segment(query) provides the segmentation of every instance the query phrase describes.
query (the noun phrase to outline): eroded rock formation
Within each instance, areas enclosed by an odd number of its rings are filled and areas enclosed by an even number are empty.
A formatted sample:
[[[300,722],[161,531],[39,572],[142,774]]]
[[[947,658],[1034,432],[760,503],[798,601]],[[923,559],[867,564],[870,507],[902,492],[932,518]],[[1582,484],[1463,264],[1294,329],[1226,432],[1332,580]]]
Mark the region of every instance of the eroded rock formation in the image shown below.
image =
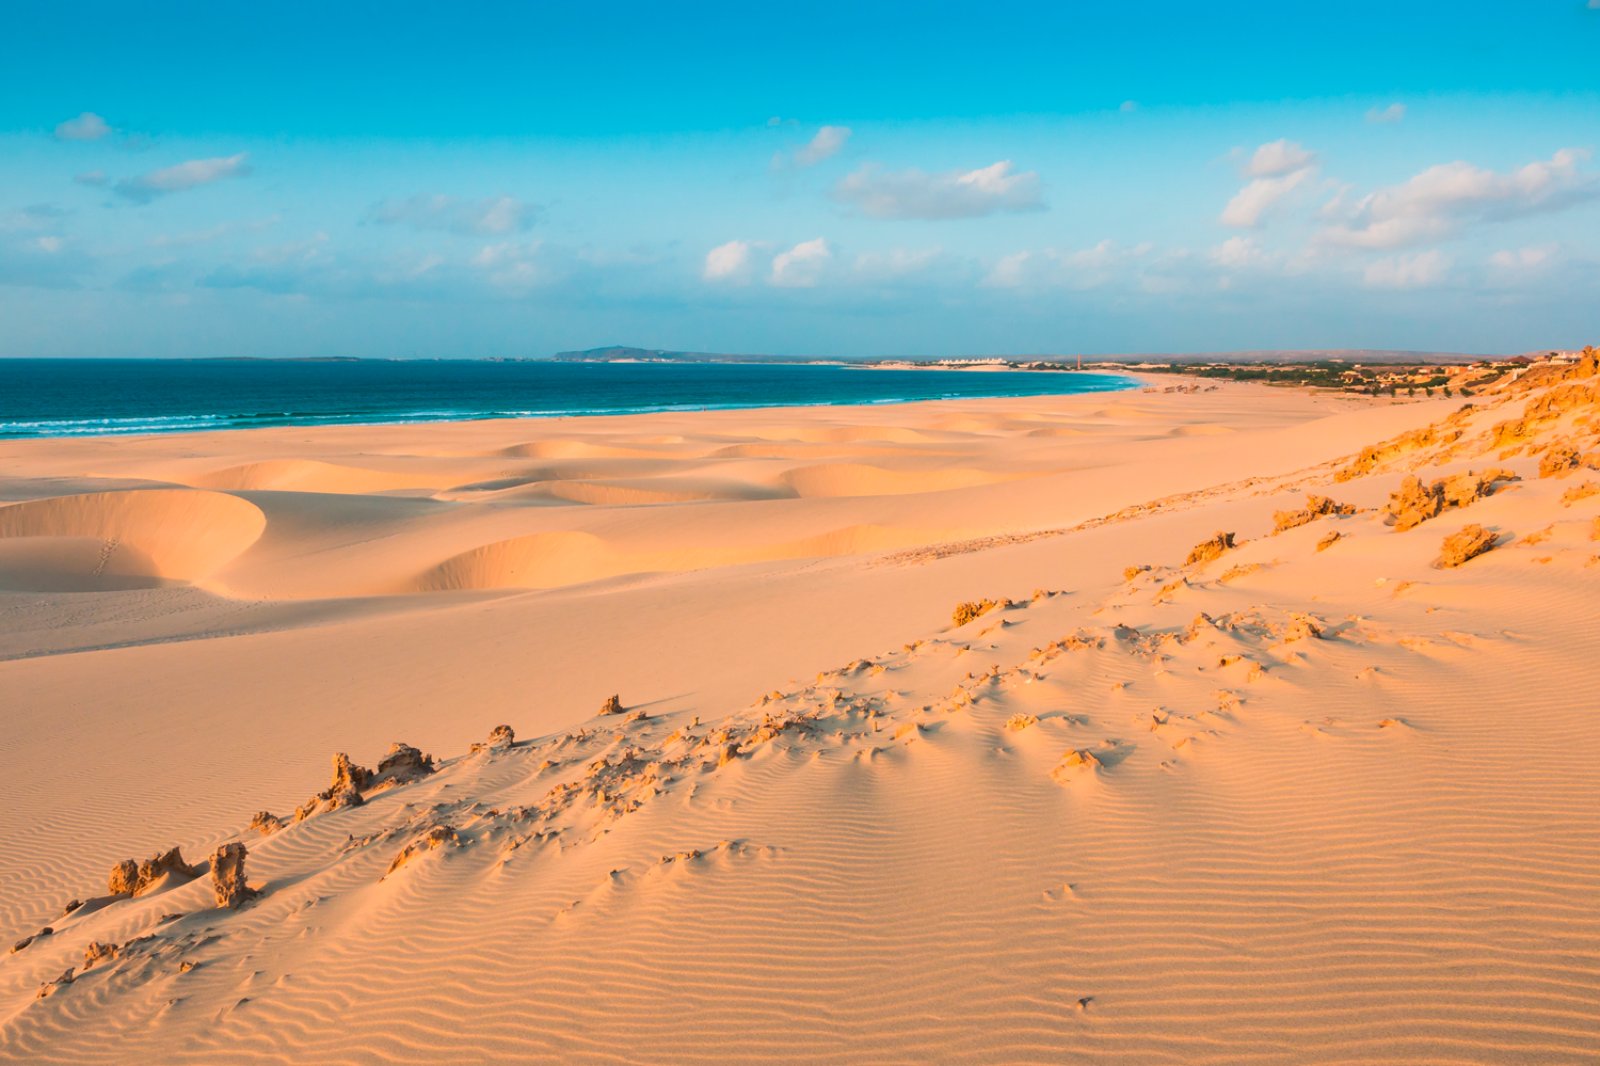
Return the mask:
[[[108,882],[108,892],[113,895],[139,895],[167,880],[190,880],[199,875],[201,869],[184,861],[179,847],[174,847],[168,851],[155,855],[140,864],[131,859],[123,860],[113,867]]]
[[[1577,468],[1583,460],[1577,448],[1567,442],[1560,442],[1549,448],[1541,458],[1539,466],[1539,476],[1543,478],[1562,476]]]
[[[1403,532],[1439,515],[1446,509],[1463,508],[1482,498],[1492,495],[1502,482],[1516,480],[1515,475],[1502,470],[1492,470],[1481,474],[1463,473],[1425,483],[1415,475],[1408,475],[1383,509],[1392,517],[1395,531]]]
[[[1328,497],[1312,494],[1307,497],[1306,507],[1296,510],[1275,512],[1274,534],[1307,524],[1322,516],[1331,515],[1347,516],[1357,514],[1357,509],[1354,505],[1337,502]]]
[[[1350,463],[1335,474],[1335,479],[1339,481],[1352,480],[1372,472],[1385,463],[1407,453],[1456,441],[1463,435],[1463,428],[1448,426],[1457,417],[1454,415],[1444,421],[1404,433],[1388,441],[1365,447]],[[1470,406],[1457,411],[1458,416],[1472,410]]]
[[[393,742],[387,754],[380,761],[369,782],[369,789],[378,789],[411,782],[432,774],[436,769],[431,755],[426,755],[416,748],[402,742]]]
[[[1010,599],[992,599],[986,598],[981,600],[964,602],[957,605],[953,612],[952,619],[955,626],[962,626],[983,615],[993,610],[1007,608],[1014,605]]]
[[[1211,538],[1195,546],[1188,554],[1184,565],[1201,565],[1219,557],[1236,546],[1234,533],[1220,531]]]
[[[249,887],[246,880],[245,865],[247,850],[243,843],[231,842],[218,848],[211,859],[211,876],[216,903],[219,908],[237,909],[258,894],[256,890]]]
[[[395,856],[385,875],[391,874],[422,854],[457,842],[458,836],[457,831],[450,825],[439,825],[433,827],[407,845]]]
[[[1473,524],[1444,539],[1436,565],[1442,568],[1454,568],[1494,548],[1497,541],[1497,535],[1478,524]]]

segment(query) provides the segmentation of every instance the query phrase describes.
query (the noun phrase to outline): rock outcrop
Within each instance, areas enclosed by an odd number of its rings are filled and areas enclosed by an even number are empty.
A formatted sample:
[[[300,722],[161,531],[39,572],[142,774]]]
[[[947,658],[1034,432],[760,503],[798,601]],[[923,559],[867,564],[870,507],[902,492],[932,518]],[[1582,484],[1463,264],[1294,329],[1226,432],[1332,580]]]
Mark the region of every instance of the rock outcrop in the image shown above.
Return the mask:
[[[1436,565],[1441,568],[1454,568],[1494,548],[1498,539],[1497,535],[1477,524],[1471,524],[1457,533],[1445,538]]]
[[[447,845],[454,845],[458,839],[457,831],[450,825],[439,825],[433,827],[407,845],[396,855],[386,873],[386,877],[402,867],[420,855]]]
[[[108,882],[108,892],[113,895],[139,895],[162,883],[169,881],[188,881],[200,875],[201,869],[184,861],[179,847],[174,847],[167,852],[155,855],[140,864],[129,858],[113,866]]]
[[[296,809],[293,821],[298,822],[319,813],[360,805],[364,802],[360,791],[372,782],[372,771],[353,762],[346,753],[340,752],[333,755],[333,778],[329,787],[313,796]]]
[[[1392,516],[1395,532],[1403,532],[1435,517],[1447,509],[1463,508],[1482,498],[1492,495],[1502,482],[1516,480],[1515,475],[1503,470],[1492,470],[1482,474],[1464,473],[1426,483],[1414,475],[1407,476],[1385,506],[1385,513]]]
[[[1307,615],[1300,614],[1295,616],[1285,629],[1282,636],[1282,640],[1287,643],[1305,639],[1322,639],[1324,630],[1317,620]]]
[[[1211,538],[1195,546],[1188,554],[1184,565],[1200,565],[1213,560],[1235,547],[1235,533],[1219,531]]]
[[[36,994],[36,998],[44,999],[54,994],[62,988],[72,984],[75,979],[75,969],[70,967],[54,980],[41,984]]]
[[[1481,474],[1465,473],[1443,479],[1439,484],[1446,508],[1464,508],[1479,499],[1492,495],[1502,482],[1518,480],[1517,475],[1504,470],[1496,469]]]
[[[375,790],[409,783],[432,774],[436,768],[432,756],[424,754],[418,749],[402,742],[393,742],[387,754],[380,761],[369,782],[368,789]]]
[[[219,908],[236,909],[257,896],[258,892],[248,886],[245,872],[246,846],[238,841],[220,846],[213,855],[211,862],[211,877],[216,903]]]
[[[1443,498],[1440,481],[1427,486],[1416,475],[1409,475],[1403,481],[1399,489],[1394,492],[1385,507],[1385,512],[1393,517],[1395,530],[1402,533],[1438,515],[1443,510]]]
[[[407,744],[395,742],[374,771],[357,764],[344,752],[336,753],[333,758],[333,777],[329,787],[311,797],[295,811],[293,822],[299,822],[316,814],[365,804],[364,793],[409,783],[435,772],[433,757]]]
[[[603,704],[598,714],[602,716],[614,715],[623,713],[625,709],[620,700],[620,694],[615,694],[607,698]]]
[[[351,790],[359,792],[370,786],[373,774],[371,770],[354,763],[346,753],[340,752],[333,756],[334,770],[333,780],[328,791],[336,793]]]
[[[284,828],[285,822],[274,814],[268,811],[263,810],[257,812],[252,818],[247,828],[255,830],[265,836]]]
[[[964,602],[957,605],[952,614],[953,624],[958,627],[964,625],[985,614],[997,609],[1004,609],[1014,605],[1010,599],[992,599],[986,598],[981,600]]]
[[[1451,443],[1459,439],[1464,432],[1461,428],[1448,426],[1455,416],[1441,422],[1407,432],[1388,441],[1365,447],[1349,464],[1335,473],[1335,481],[1347,481],[1369,474],[1385,463],[1407,453]],[[1470,405],[1457,414],[1471,411]]]
[[[490,733],[486,742],[473,743],[470,747],[470,752],[475,753],[486,750],[502,750],[512,747],[515,743],[515,733],[511,726],[502,724],[494,728]]]
[[[1354,505],[1337,502],[1328,497],[1314,494],[1308,495],[1306,507],[1296,510],[1275,512],[1274,535],[1309,523],[1320,517],[1328,515],[1352,516],[1358,511]]]
[[[1069,749],[1054,768],[1050,772],[1050,776],[1056,783],[1066,785],[1085,775],[1099,771],[1103,764],[1093,751],[1086,749]]]
[[[1563,476],[1582,465],[1582,458],[1577,448],[1565,441],[1551,446],[1541,458],[1539,466],[1539,476],[1543,478]]]

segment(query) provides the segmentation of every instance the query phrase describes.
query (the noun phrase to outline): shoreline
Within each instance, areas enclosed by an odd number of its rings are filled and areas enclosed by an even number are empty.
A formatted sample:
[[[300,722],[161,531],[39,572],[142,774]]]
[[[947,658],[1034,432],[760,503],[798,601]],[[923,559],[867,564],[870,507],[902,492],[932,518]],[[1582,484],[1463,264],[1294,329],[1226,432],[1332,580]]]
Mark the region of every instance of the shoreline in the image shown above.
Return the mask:
[[[409,425],[303,427],[0,443],[0,686],[9,694],[9,815],[27,844],[0,853],[0,934],[26,945],[0,959],[0,1038],[36,1062],[94,1061],[183,1045],[210,1061],[269,1033],[291,1033],[295,1058],[328,1062],[434,1045],[473,1062],[584,1057],[572,1036],[669,1058],[757,1059],[772,1046],[826,1059],[838,1044],[816,1019],[847,1017],[863,1058],[937,1060],[964,1039],[1009,1062],[1080,1045],[1091,1060],[1154,1061],[1192,1038],[1196,1003],[1205,1003],[1211,1057],[1348,1058],[1348,1030],[1325,1019],[1360,1014],[1371,1038],[1425,1059],[1459,1048],[1463,1010],[1492,1047],[1574,1048],[1600,1003],[1600,921],[1563,901],[1592,894],[1600,738],[1575,692],[1600,684],[1600,526],[1600,429],[1586,379],[1479,397],[1408,402],[1257,384],[1152,378],[1115,392]],[[407,770],[331,803],[329,756],[374,768],[394,741],[417,746]],[[126,897],[107,894],[107,870],[175,847],[196,867]],[[204,864],[222,845],[243,845],[251,900],[219,908]],[[1392,501],[1413,474],[1455,501],[1401,529]],[[1496,535],[1461,565],[1442,565],[1443,549],[1476,526]],[[1568,1029],[1527,1029],[1527,1011],[1566,1011]],[[752,968],[750,938],[785,949]],[[472,1027],[434,1027],[469,1001]],[[970,958],[996,962],[974,983]]]
[[[471,422],[526,421],[743,410],[869,407],[968,399],[1109,394],[1139,387],[1142,380],[1134,373],[1092,372],[1092,378],[1128,382],[1058,392],[1034,389],[975,395],[948,395],[906,398],[896,396],[788,403],[750,402],[659,404],[561,410],[471,411],[402,411],[370,418],[362,414],[228,414],[211,412],[158,415],[137,415],[0,421],[0,442],[21,440],[126,438],[188,433],[280,428],[363,427]],[[15,427],[85,426],[81,431],[13,433]],[[904,370],[909,367],[854,367],[847,364],[814,364],[849,369]],[[182,422],[169,428],[150,429],[152,422]],[[105,429],[106,423],[128,423],[128,429]],[[696,364],[708,366],[729,365],[751,366],[756,364]],[[955,373],[956,368],[915,368],[944,370]]]

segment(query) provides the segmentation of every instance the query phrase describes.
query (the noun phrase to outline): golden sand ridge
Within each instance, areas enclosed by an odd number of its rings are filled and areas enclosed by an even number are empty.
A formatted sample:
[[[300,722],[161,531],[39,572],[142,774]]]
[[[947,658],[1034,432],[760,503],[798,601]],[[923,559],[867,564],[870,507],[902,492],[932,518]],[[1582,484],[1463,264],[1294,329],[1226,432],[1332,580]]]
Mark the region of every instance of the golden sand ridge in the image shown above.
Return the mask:
[[[1579,1062],[1600,1054],[1600,666],[1600,354],[1462,401],[1357,400],[1254,385],[876,407],[238,433],[0,444],[1,691],[12,716],[0,899],[0,1057],[17,1062],[762,1062]]]

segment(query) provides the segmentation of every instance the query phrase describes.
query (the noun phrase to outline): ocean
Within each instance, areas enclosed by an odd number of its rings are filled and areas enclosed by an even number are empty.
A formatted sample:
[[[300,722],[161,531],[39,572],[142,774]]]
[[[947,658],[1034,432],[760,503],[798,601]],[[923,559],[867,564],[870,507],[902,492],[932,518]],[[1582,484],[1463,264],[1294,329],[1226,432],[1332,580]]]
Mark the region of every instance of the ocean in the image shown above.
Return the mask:
[[[60,359],[0,359],[0,439],[153,433],[294,425],[409,423],[497,418],[530,418],[776,406],[877,404],[937,399],[1068,394],[1119,390],[1136,384],[1116,374],[1042,371],[991,372],[887,369],[797,364],[561,363],[551,362]]]

